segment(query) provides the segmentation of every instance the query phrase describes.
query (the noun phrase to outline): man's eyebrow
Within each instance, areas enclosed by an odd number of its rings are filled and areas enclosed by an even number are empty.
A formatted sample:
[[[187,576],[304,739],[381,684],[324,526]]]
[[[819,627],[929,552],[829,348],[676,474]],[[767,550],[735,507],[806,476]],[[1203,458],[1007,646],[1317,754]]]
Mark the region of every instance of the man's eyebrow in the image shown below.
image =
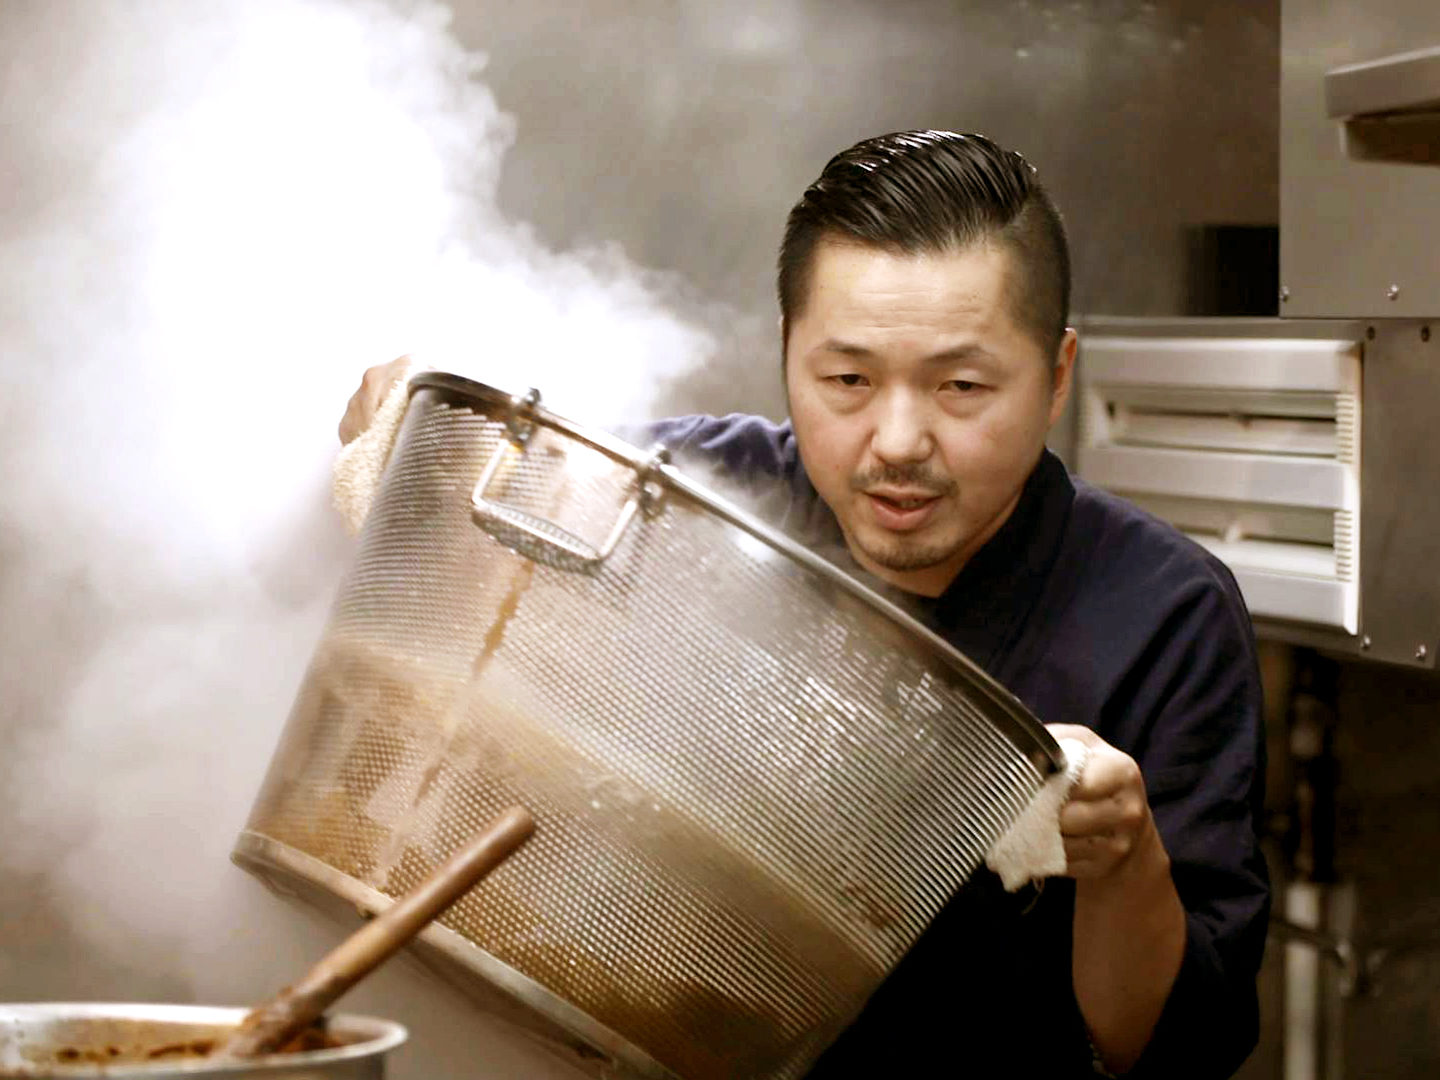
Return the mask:
[[[959,361],[973,361],[985,363],[992,363],[996,360],[994,354],[980,344],[971,342],[959,345],[940,351],[925,358],[924,363],[937,363]]]
[[[836,339],[830,338],[820,344],[814,351],[821,351],[838,353],[859,358],[867,358],[874,355],[873,351],[861,345]]]
[[[970,342],[939,351],[924,358],[922,363],[933,364],[960,361],[995,362],[994,354],[978,343]],[[820,344],[814,351],[831,352],[863,359],[874,357],[874,351],[857,343],[830,338]]]

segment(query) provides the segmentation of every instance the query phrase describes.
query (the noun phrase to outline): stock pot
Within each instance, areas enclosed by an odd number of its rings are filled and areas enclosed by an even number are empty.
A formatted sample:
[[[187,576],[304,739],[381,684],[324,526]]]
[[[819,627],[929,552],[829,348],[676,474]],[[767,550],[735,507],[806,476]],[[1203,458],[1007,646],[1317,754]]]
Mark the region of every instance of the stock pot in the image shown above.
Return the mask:
[[[91,1003],[38,1003],[34,1004],[0,1004],[0,1077],[50,1078],[111,1077],[126,1080],[176,1080],[180,1078],[280,1080],[374,1080],[384,1077],[384,1056],[406,1040],[406,1031],[399,1023],[342,1013],[329,1019],[327,1033],[337,1047],[270,1055],[243,1062],[208,1062],[202,1055],[239,1025],[247,1009],[190,1005]]]

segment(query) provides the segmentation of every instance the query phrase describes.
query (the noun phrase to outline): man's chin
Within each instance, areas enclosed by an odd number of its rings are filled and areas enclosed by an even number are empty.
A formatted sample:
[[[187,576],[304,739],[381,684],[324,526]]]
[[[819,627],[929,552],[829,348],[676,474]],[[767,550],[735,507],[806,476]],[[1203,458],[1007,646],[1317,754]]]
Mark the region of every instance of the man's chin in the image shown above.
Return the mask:
[[[876,568],[896,573],[910,573],[929,570],[942,566],[954,558],[959,549],[958,545],[908,545],[886,544],[869,544],[859,545],[859,553],[865,557],[860,561]]]

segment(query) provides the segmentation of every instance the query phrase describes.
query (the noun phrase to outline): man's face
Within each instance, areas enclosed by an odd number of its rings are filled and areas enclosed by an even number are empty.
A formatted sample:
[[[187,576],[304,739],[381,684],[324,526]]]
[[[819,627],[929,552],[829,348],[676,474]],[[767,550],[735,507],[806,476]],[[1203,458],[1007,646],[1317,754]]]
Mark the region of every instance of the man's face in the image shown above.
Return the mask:
[[[852,243],[825,241],[816,247],[806,305],[788,329],[786,381],[791,415],[803,464],[817,491],[837,517],[851,553],[864,568],[900,588],[923,595],[937,596],[1010,514],[1067,397],[1075,347],[1074,332],[1067,332],[1058,356],[1052,357],[1012,319],[1010,254],[989,244],[940,255],[899,255]]]

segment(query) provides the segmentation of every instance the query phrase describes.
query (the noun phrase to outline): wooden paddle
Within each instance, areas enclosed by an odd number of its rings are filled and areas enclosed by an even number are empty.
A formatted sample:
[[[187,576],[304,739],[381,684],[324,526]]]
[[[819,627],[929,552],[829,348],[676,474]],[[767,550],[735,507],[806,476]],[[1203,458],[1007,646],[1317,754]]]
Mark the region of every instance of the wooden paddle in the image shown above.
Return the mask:
[[[531,837],[536,823],[526,808],[515,806],[505,811],[424,880],[336,947],[293,985],[282,990],[275,998],[252,1009],[227,1041],[214,1051],[213,1058],[242,1059],[273,1053],[314,1023],[331,1004],[400,948]]]

